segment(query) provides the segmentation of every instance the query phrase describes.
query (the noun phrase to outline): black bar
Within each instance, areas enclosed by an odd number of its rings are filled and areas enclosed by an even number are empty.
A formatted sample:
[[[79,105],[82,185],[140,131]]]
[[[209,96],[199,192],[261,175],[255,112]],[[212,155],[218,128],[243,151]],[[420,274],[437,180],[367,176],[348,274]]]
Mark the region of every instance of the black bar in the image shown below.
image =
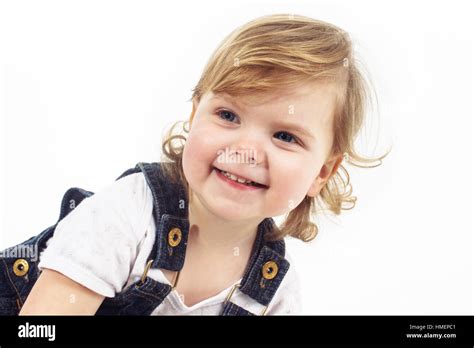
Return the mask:
[[[114,316],[23,316],[21,317],[0,317],[0,347],[5,348],[15,344],[29,344],[33,343],[50,344],[62,343],[67,344],[129,344],[134,346],[146,344],[154,344],[158,346],[165,343],[176,344],[223,344],[227,343],[264,345],[285,344],[292,346],[304,344],[377,344],[438,346],[442,345],[474,347],[473,316],[277,316],[255,317],[179,316],[124,317]],[[41,325],[54,325],[54,341],[52,328]],[[422,335],[417,337],[407,335]],[[44,337],[30,337],[40,335]]]

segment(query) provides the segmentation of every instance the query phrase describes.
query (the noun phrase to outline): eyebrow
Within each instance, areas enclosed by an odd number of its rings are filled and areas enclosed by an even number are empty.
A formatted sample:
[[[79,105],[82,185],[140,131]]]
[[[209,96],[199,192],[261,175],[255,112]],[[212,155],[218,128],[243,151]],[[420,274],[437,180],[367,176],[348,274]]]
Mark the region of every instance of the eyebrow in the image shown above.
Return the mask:
[[[290,123],[279,121],[274,122],[274,124],[278,127],[279,127],[294,131],[296,133],[298,133],[304,137],[314,140],[316,139],[314,135],[309,131],[305,128],[303,127],[298,124]],[[239,112],[243,110],[243,108],[235,101],[222,94],[217,94],[210,98],[212,100],[219,99],[223,99],[234,106],[239,110]]]
[[[210,98],[210,100],[215,100],[222,99],[231,104],[241,111],[244,109],[241,104],[227,96],[223,94],[219,93]]]
[[[284,122],[275,122],[276,126],[294,131],[296,133],[298,133],[303,136],[310,139],[315,140],[315,136],[305,128],[297,124],[288,123]]]

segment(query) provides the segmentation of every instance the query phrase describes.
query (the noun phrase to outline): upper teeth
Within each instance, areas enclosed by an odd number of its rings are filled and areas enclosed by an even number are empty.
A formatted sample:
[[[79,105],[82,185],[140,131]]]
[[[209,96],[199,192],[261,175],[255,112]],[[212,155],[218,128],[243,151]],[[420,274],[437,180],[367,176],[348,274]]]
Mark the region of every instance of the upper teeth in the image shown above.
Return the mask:
[[[224,175],[232,180],[236,181],[240,183],[249,184],[254,183],[254,182],[244,179],[243,179],[232,174],[224,171],[221,171]]]

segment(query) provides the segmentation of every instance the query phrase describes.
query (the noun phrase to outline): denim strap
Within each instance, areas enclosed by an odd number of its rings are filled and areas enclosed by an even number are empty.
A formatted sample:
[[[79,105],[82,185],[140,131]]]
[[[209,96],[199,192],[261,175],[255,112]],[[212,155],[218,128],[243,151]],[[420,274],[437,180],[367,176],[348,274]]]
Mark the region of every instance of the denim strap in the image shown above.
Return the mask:
[[[253,248],[247,269],[240,285],[239,290],[267,308],[279,287],[290,266],[289,262],[284,258],[285,252],[285,244],[284,240],[274,241],[266,241],[265,236],[275,227],[273,219],[265,219],[259,226],[257,237]],[[252,315],[252,313],[242,308],[230,300],[225,305],[222,315],[234,315],[235,312],[242,313],[242,310]],[[278,269],[276,273],[273,277],[265,277],[266,265],[272,262]],[[240,308],[237,312],[235,307]]]
[[[161,268],[172,271],[178,271],[183,268],[189,231],[188,210],[188,201],[187,194],[182,187],[175,183],[166,180],[162,172],[162,166],[168,165],[165,163],[138,163],[137,166],[143,171],[146,180],[151,190],[153,198],[153,214],[157,228],[155,242],[152,250],[147,261],[153,259],[152,268]],[[177,246],[171,246],[169,242],[169,233],[174,228],[179,228],[181,235],[181,240]]]

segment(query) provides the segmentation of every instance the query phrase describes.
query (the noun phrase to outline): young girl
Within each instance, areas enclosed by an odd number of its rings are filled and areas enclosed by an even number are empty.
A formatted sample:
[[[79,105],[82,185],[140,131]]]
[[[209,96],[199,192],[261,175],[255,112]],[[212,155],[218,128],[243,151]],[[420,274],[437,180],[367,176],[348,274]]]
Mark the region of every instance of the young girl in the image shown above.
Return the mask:
[[[180,314],[247,315],[301,313],[301,298],[298,275],[285,248],[284,237],[291,236],[307,242],[315,238],[318,229],[311,219],[318,201],[336,214],[355,203],[347,171],[341,161],[368,163],[384,158],[366,159],[354,151],[354,140],[363,123],[368,89],[354,59],[350,38],[344,31],[328,23],[297,15],[270,15],[252,21],[229,34],[213,54],[192,94],[193,109],[189,121],[184,123],[184,134],[172,134],[177,124],[172,127],[163,144],[163,158],[161,163],[141,163],[125,172],[113,183],[96,193],[74,188],[67,191],[63,199],[58,223],[20,245],[24,247],[37,247],[40,253],[39,259],[3,257],[4,277],[1,283],[0,311],[4,314],[127,314],[141,315]],[[278,228],[271,217],[286,214],[286,220]]]

